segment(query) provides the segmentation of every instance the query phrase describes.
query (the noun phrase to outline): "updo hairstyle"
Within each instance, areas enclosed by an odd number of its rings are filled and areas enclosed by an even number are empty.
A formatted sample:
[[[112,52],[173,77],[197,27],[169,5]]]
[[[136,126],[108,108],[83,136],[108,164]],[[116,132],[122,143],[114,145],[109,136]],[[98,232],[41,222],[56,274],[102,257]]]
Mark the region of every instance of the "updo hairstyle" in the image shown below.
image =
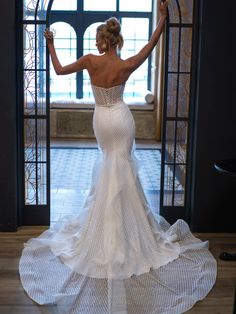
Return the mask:
[[[116,48],[118,48],[120,51],[123,46],[123,42],[124,42],[122,34],[120,33],[121,31],[121,26],[117,18],[113,17],[111,17],[99,26],[97,28],[97,32],[101,37],[109,42],[111,47]]]

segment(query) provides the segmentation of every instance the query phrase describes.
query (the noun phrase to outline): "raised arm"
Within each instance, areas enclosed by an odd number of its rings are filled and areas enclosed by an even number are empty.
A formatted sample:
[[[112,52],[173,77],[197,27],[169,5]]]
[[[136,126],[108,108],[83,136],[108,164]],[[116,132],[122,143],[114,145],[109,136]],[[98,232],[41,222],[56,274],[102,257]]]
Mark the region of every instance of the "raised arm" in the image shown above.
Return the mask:
[[[88,55],[83,56],[73,63],[69,64],[65,66],[62,66],[57,56],[57,55],[54,44],[53,35],[51,31],[45,30],[44,35],[46,39],[49,51],[54,69],[55,69],[56,74],[60,75],[64,75],[69,74],[83,70],[88,68],[90,59]]]
[[[148,57],[149,56],[156,45],[164,28],[167,14],[167,9],[168,1],[166,0],[163,3],[162,0],[159,7],[160,13],[160,18],[157,26],[148,43],[141,49],[139,53],[125,60],[128,69],[131,73],[139,67]]]

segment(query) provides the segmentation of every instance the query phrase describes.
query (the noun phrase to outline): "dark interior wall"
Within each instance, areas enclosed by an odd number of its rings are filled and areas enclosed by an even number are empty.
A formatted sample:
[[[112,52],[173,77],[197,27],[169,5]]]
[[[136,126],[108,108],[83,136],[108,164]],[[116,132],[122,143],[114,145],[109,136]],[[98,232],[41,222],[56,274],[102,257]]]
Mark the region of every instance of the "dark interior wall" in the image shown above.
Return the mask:
[[[12,231],[16,230],[17,216],[17,169],[16,146],[16,90],[15,52],[15,0],[0,0],[0,35],[1,39],[0,58],[0,141],[0,220],[0,231]]]
[[[236,157],[236,122],[235,83],[233,75],[233,61],[235,57],[235,51],[232,46],[235,39],[235,29],[233,11],[228,4],[218,0],[201,0],[202,10],[202,18],[200,22],[200,60],[198,72],[199,77],[198,86],[198,93],[196,119],[196,157],[194,195],[192,210],[192,229],[196,231],[211,232],[236,232],[235,209],[236,177],[232,177],[218,172],[214,167],[214,161],[222,159]]]

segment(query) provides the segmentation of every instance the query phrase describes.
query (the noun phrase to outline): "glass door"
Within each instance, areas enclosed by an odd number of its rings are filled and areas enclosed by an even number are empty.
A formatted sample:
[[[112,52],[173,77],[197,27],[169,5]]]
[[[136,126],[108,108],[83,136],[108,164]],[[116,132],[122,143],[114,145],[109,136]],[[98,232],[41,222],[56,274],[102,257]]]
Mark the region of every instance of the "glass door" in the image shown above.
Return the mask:
[[[191,117],[193,110],[193,106],[191,102],[191,95],[193,91],[193,80],[192,76],[193,70],[193,30],[194,0],[179,1],[175,0],[170,2],[165,35],[165,63],[164,96],[163,122],[162,129],[162,153],[161,176],[160,214],[166,218],[170,223],[174,223],[178,218],[187,219],[188,212],[187,209],[190,197],[190,175],[191,161],[190,157],[191,147],[191,138],[190,133],[192,128],[191,123]]]
[[[23,104],[23,116],[24,150],[23,154],[24,158],[24,203],[22,217],[22,224],[39,225],[49,225],[50,221],[50,136],[49,132],[50,128],[49,123],[49,78],[48,55],[46,58],[46,45],[43,33],[47,25],[47,8],[51,1],[40,0],[36,1],[30,0],[23,0],[23,18],[22,22],[23,40],[23,79],[24,83]]]

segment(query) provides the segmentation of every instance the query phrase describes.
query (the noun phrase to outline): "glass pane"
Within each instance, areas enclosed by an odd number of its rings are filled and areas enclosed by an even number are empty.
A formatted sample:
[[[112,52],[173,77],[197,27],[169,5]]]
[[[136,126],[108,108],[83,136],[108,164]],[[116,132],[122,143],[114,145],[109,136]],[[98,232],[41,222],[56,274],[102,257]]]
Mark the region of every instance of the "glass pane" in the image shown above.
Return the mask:
[[[98,22],[90,25],[86,30],[84,34],[84,55],[90,53],[91,53],[99,55],[98,51],[96,47],[96,31],[97,27],[103,22]]]
[[[58,22],[51,25],[52,28],[56,30],[55,45],[57,51],[58,57],[62,65],[67,65],[76,61],[77,57],[77,43],[76,41],[77,37],[75,32],[73,28],[69,24],[62,22]],[[50,59],[50,84],[51,100],[59,99],[72,98],[76,98],[76,73],[64,76],[58,76],[55,72]]]
[[[77,10],[77,0],[68,0],[64,1],[60,0],[55,0],[53,1],[52,10],[65,10],[63,11],[70,10]]]
[[[174,206],[184,206],[185,202],[185,185],[186,171],[186,167],[181,165],[182,166],[178,165],[176,166],[175,175],[175,187],[174,202]]]
[[[152,0],[135,0],[130,1],[124,0],[120,0],[120,4],[119,11],[123,11],[140,12],[152,12]]]
[[[24,122],[24,139],[25,149],[24,158],[25,162],[32,162],[36,161],[36,147],[35,149],[36,143],[36,138],[35,123],[35,119],[25,119]]]
[[[100,1],[96,0],[84,0],[84,10],[89,11],[116,11],[116,0],[104,0]]]
[[[46,136],[47,132],[47,128],[46,119],[38,119],[37,122],[37,133],[38,141],[37,154],[38,162],[46,162],[47,160],[47,150],[46,152],[47,144],[47,138]]]
[[[170,27],[169,34],[169,50],[168,65],[169,63],[168,70],[170,72],[177,72],[178,70],[178,66],[179,56],[178,58],[179,50],[179,29],[177,28]]]
[[[181,9],[181,13],[182,23],[193,23],[193,0],[179,0],[179,2]]]
[[[25,204],[28,205],[32,205],[36,204],[36,163],[26,163],[25,166]]]
[[[186,121],[178,121],[177,124],[177,134],[176,153],[176,163],[181,163],[186,164],[187,160],[186,159],[187,141],[188,131],[188,122]]]
[[[122,24],[122,32],[124,39],[124,46],[121,52],[121,58],[126,59],[138,53],[148,41],[149,37],[149,19],[145,18],[122,18],[121,22]],[[130,99],[134,98],[138,99],[143,100],[143,93],[147,90],[148,68],[148,60],[146,60],[141,67],[136,70],[130,77],[127,83],[124,95],[125,101],[130,101]]]
[[[37,13],[37,19],[44,20],[46,20],[46,18],[48,6],[50,0],[38,0],[39,3]]]
[[[31,0],[24,0],[23,3],[23,19],[34,19],[35,12],[37,1]]]
[[[51,97],[51,101],[63,100],[70,99],[75,99],[76,97],[76,75],[74,74],[69,75],[71,76],[67,76],[63,77],[61,76],[57,77],[56,75],[51,75],[50,85]]]
[[[178,117],[188,117],[189,115],[189,104],[190,98],[189,100],[190,94],[190,74],[180,74],[179,79],[179,88],[178,107]]]
[[[25,152],[24,156],[25,164],[25,203],[28,204],[35,204],[36,202],[36,162],[35,164],[36,158],[36,139],[35,124],[35,120],[33,119],[25,119],[24,122],[24,138]]]
[[[46,71],[38,71],[38,78],[37,95],[37,114],[42,115],[46,115],[46,78]]]
[[[168,81],[167,100],[167,117],[175,117],[176,115],[176,111],[177,93],[177,75],[175,74],[168,74]]]
[[[38,186],[37,184],[38,192],[38,204],[42,205],[46,205],[47,203],[47,166],[45,163],[38,163],[37,167],[38,173]]]
[[[45,69],[46,65],[45,63],[46,49],[46,42],[44,38],[43,33],[45,26],[41,25],[37,25],[37,26],[29,24],[30,25],[24,25],[23,32],[23,38],[24,60],[24,69],[27,69],[32,70],[36,68],[39,69]],[[35,47],[35,31],[36,29],[37,43],[37,47]],[[37,61],[35,65],[35,59],[37,53]]]
[[[127,40],[148,40],[149,34],[149,19],[147,18],[122,18],[121,22],[122,24],[122,33],[124,37],[125,41],[125,45],[127,42]]]
[[[172,23],[179,23],[180,19],[179,18],[179,9],[177,3],[177,1],[169,1],[169,6],[168,4],[169,12],[169,22]],[[185,2],[187,1],[185,0],[184,0]]]
[[[35,114],[35,72],[33,71],[25,71],[24,74],[24,114],[27,115],[31,115]]]
[[[163,205],[166,206],[170,206],[172,205],[173,191],[173,166],[171,166],[165,165],[164,170],[164,192]]]
[[[165,163],[174,163],[175,144],[175,132],[176,122],[174,121],[167,121],[166,124],[166,137],[165,154]]]
[[[84,34],[84,49],[83,54],[93,53],[94,54],[99,55],[98,51],[96,47],[96,30],[99,25],[104,22],[101,21],[101,22],[94,23],[89,26],[86,30]],[[83,71],[83,98],[88,99],[94,99],[93,94],[91,89],[90,80],[89,76],[87,71]]]
[[[83,98],[86,99],[93,99],[94,101],[94,98],[91,87],[90,80],[88,73],[84,71],[83,76]]]
[[[190,72],[191,70],[191,64],[192,46],[192,29],[190,28],[182,28],[181,33],[181,42],[180,61],[180,71],[185,72]]]
[[[46,69],[46,41],[43,35],[43,33],[45,29],[45,25],[37,25],[36,32],[37,30],[37,69]]]
[[[34,69],[35,67],[35,26],[30,24],[28,25],[24,25],[23,32],[23,40],[24,58],[24,69]]]

